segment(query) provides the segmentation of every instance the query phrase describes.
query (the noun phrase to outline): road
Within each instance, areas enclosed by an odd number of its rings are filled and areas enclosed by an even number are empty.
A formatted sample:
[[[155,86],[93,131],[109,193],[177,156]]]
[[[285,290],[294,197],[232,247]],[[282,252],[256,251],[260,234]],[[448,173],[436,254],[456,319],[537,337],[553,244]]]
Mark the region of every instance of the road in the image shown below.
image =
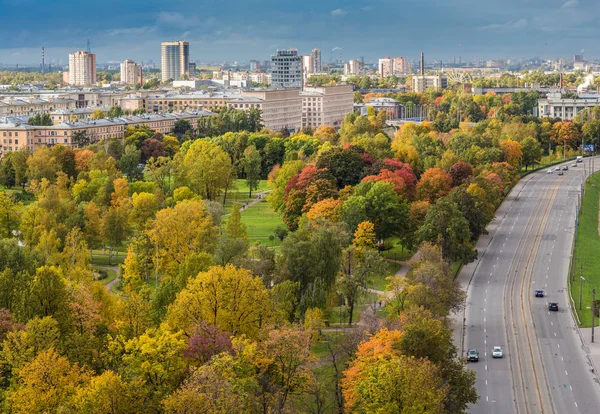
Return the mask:
[[[477,388],[480,398],[479,403],[469,408],[471,413],[600,413],[600,388],[592,372],[570,309],[567,285],[569,262],[574,235],[577,203],[584,172],[583,164],[560,175],[556,172],[546,175],[546,170],[527,176],[516,185],[498,211],[485,242],[489,241],[474,268],[462,270],[473,275],[467,290],[463,351],[474,347],[480,351],[480,361],[469,365],[477,374]],[[504,349],[504,359],[491,358],[491,348],[498,345]],[[559,312],[548,312],[548,301],[559,302]],[[534,298],[535,289],[544,289],[546,298]]]

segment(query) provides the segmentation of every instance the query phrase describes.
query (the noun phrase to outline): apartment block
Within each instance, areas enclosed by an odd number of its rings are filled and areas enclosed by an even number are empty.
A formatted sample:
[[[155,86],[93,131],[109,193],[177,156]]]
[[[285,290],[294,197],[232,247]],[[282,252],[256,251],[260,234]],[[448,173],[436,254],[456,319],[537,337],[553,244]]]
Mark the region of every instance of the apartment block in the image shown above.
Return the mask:
[[[272,73],[272,86],[275,88],[301,88],[303,83],[302,70],[302,57],[298,55],[297,49],[289,49],[287,50],[278,50],[276,54],[271,57]]]
[[[92,85],[96,85],[96,55],[92,53],[88,53],[87,51],[79,51],[69,55],[69,84],[79,86]]]
[[[161,43],[161,78],[163,82],[170,80],[180,80],[185,75],[189,75],[189,42],[185,41],[169,41]]]
[[[446,75],[442,74],[436,74],[438,75],[418,76],[412,76],[412,88],[413,92],[423,92],[431,88],[436,89],[434,90],[439,91],[447,88],[448,83]]]
[[[139,75],[139,67],[136,62],[128,59],[124,61],[124,62],[120,64],[120,82],[123,84],[128,84],[130,85],[138,83]]]
[[[262,119],[265,127],[272,130],[279,130],[286,129],[291,132],[298,132],[302,127],[302,99],[299,94],[299,89],[287,89],[283,90],[269,89],[256,89],[252,90],[243,90],[240,97],[230,100],[228,106],[239,109],[249,109],[251,104],[259,108],[262,112]]]

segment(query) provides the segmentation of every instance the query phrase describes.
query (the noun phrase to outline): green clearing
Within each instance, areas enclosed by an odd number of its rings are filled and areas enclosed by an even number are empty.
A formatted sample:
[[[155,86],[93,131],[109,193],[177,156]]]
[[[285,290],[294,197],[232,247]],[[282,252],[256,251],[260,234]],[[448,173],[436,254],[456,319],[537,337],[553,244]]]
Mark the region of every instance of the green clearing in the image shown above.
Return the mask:
[[[386,250],[382,251],[382,256],[386,258],[395,260],[404,261],[409,260],[413,256],[415,252],[411,250],[404,248],[399,238],[394,238],[386,239],[386,244],[390,244],[392,246],[391,249]]]
[[[235,189],[229,192],[228,192],[226,201],[225,206],[227,213],[229,213],[232,205],[237,202],[242,205],[246,203],[256,199],[258,193],[268,190],[269,188],[267,185],[267,180],[261,180],[257,189],[252,192],[252,198],[248,198],[249,190],[245,179],[237,179]]]
[[[127,254],[127,249],[124,245],[118,249],[118,257],[117,252],[113,253],[112,261],[109,265],[109,259],[108,250],[99,249],[97,250],[92,250],[92,257],[91,261],[92,265],[97,266],[117,266],[123,263]]]
[[[249,238],[251,242],[257,241],[270,246],[278,246],[280,243],[279,239],[275,237],[273,241],[269,240],[269,236],[273,234],[274,230],[278,227],[286,228],[278,213],[273,210],[265,199],[244,211],[241,212],[241,216],[242,222],[246,224],[247,232]]]
[[[598,232],[598,223],[600,188],[600,172],[587,179],[582,212],[579,217],[578,234],[576,246],[576,257],[570,273],[569,284],[572,297],[575,303],[575,307],[582,327],[591,327],[592,314],[591,310],[592,302],[592,289],[596,288],[597,294],[596,300],[600,300],[600,256],[598,252],[600,248],[600,238]],[[580,281],[579,277],[581,266],[583,267],[582,295],[582,309],[579,308]],[[596,327],[599,322],[597,318]]]
[[[117,273],[114,269],[106,267],[100,266],[93,266],[93,270],[96,271],[102,270],[106,271],[107,275],[108,275],[107,278],[100,280],[103,284],[107,284],[111,282],[115,279],[116,279],[118,274]]]

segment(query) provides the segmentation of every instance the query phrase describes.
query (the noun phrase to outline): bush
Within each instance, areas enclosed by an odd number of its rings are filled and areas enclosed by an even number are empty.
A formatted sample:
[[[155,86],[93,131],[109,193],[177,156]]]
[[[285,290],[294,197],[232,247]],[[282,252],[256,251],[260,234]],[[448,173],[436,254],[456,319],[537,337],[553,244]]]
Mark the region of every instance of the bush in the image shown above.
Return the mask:
[[[102,269],[97,271],[97,280],[103,280],[108,278],[108,274],[106,270],[102,270]]]

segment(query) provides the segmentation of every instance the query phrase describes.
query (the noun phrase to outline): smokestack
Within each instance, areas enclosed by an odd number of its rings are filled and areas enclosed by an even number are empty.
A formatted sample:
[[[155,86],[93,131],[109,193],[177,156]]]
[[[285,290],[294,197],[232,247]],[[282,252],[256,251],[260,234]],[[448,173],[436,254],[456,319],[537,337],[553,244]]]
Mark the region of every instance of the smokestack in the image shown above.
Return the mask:
[[[421,52],[420,57],[420,68],[421,76],[424,76],[425,72],[424,63],[424,54],[425,53]]]
[[[144,86],[143,85],[143,66],[140,66],[140,87]]]
[[[46,48],[42,47],[42,74],[45,74],[45,49]]]

